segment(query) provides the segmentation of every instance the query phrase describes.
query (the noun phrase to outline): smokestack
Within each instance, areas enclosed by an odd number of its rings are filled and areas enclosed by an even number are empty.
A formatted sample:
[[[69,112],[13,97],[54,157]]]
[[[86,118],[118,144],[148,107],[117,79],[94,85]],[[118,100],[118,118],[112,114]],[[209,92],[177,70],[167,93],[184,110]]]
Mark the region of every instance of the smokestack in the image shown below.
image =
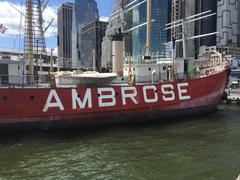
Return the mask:
[[[112,64],[113,72],[114,72],[120,76],[124,75],[123,74],[123,63],[124,65],[123,58],[123,36],[120,32],[120,34],[118,34],[111,36],[112,46]]]

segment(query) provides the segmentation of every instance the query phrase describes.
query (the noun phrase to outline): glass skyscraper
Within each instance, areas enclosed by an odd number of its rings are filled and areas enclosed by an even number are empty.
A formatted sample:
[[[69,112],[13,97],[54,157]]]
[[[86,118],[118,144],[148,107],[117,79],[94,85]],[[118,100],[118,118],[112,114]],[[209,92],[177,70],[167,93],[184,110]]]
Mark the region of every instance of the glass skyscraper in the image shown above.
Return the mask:
[[[168,53],[168,48],[166,44],[168,35],[166,30],[164,30],[165,26],[168,22],[169,18],[168,14],[169,12],[169,1],[163,0],[152,0],[152,29],[151,48],[151,52],[153,61],[168,56],[169,52]],[[132,32],[132,43],[133,45],[132,50],[132,54],[135,62],[141,61],[143,56],[145,52],[146,44],[146,26],[142,26],[142,27],[134,29]],[[146,22],[146,18],[147,12],[146,13],[147,6],[146,8],[146,3],[144,3],[134,8],[133,7],[132,17],[132,21],[133,27],[135,27]],[[135,4],[142,2],[142,0],[140,0]]]
[[[107,27],[106,34],[103,40],[102,47],[102,67],[108,68],[111,69],[112,65],[112,47],[110,38],[111,36],[116,34],[117,31],[118,33],[120,28],[121,28],[120,11],[119,11],[122,5],[122,0],[115,0],[114,2],[114,6],[112,11],[112,15],[110,16],[109,23]],[[124,39],[125,49],[124,47],[125,53],[125,54],[129,54],[132,55],[132,42],[131,33],[129,33]],[[132,11],[130,11],[126,14],[125,15],[125,29],[130,29],[132,26]],[[123,0],[123,4],[124,6],[132,2],[132,0]]]
[[[86,24],[99,19],[99,15],[96,1],[94,0],[75,0],[75,12],[76,22],[78,25],[81,24]]]
[[[130,29],[134,29],[128,33],[127,37],[125,37],[125,53],[132,56],[135,63],[141,61],[143,56],[145,52],[146,44],[146,26],[137,27],[146,22],[147,16],[146,18],[147,12],[147,3],[142,0],[135,1],[131,0],[124,0],[125,17],[124,22],[125,20],[125,25],[124,30],[127,31]],[[151,49],[152,57],[154,60],[168,56],[169,56],[169,47],[166,45],[168,37],[168,31],[164,30],[165,26],[169,21],[170,6],[169,5],[171,1],[169,0],[152,0],[152,19],[154,20],[152,23],[152,30]],[[121,0],[116,0],[115,3],[114,12],[121,8]],[[116,24],[115,29],[119,28],[121,24]],[[112,21],[110,17],[110,23]],[[113,28],[112,26],[109,28]]]
[[[171,0],[171,22],[174,22],[184,18],[186,18],[196,14],[197,10],[197,9],[201,9],[201,0]],[[188,40],[185,45],[187,50],[185,53],[186,57],[190,58],[194,58],[196,56],[195,51],[195,44],[194,40]],[[194,36],[196,32],[194,31],[198,31],[200,34],[200,30],[195,27],[195,22],[190,22],[192,23],[187,23],[185,26],[185,32],[188,38],[189,37]],[[175,38],[176,40],[181,39],[182,39],[182,28],[183,27],[179,26],[171,29],[171,39]],[[183,57],[183,44],[182,42],[178,42],[177,44],[176,42],[176,57],[178,58]]]
[[[217,31],[217,27],[216,22],[217,24],[216,16],[211,16],[213,17],[206,18],[201,21],[201,27],[200,25],[201,30],[200,34],[205,34],[215,32]],[[213,11],[210,13],[217,13],[217,0],[210,0],[212,1],[206,0],[201,0],[201,11],[199,12],[204,12],[209,10]],[[199,45],[211,46],[215,46],[216,44],[216,35],[211,35],[213,36],[202,37],[201,40],[201,44]]]
[[[238,47],[240,47],[240,1],[238,1]]]
[[[82,43],[82,28],[90,23],[94,22],[99,20],[99,14],[96,1],[94,0],[76,0],[74,1],[75,5],[73,14],[72,35],[72,67],[75,69],[80,67],[78,66],[83,66],[88,63],[85,60],[83,54],[89,53],[84,50],[84,46],[86,45]],[[89,41],[94,41],[94,39],[89,39]],[[89,52],[93,52],[89,48]]]
[[[134,63],[137,63],[143,61],[143,56],[145,52],[146,46],[146,25],[141,27],[137,26],[146,22],[147,8],[147,3],[142,0],[134,1],[136,0],[123,0],[124,10],[125,10],[124,19],[124,31],[128,31],[127,36],[124,37],[125,50],[125,57],[130,54],[133,58]],[[166,44],[168,40],[168,31],[164,30],[166,24],[170,21],[169,14],[171,9],[170,8],[171,0],[152,0],[152,19],[154,20],[152,23],[152,32],[151,45],[152,61],[155,61],[170,56],[170,47]],[[114,8],[113,13],[110,19],[106,35],[108,35],[104,38],[103,53],[103,59],[105,59],[105,64],[111,64],[111,45],[110,41],[107,36],[110,36],[117,32],[121,24],[119,16],[120,14],[118,10],[121,8],[121,0],[115,0]]]

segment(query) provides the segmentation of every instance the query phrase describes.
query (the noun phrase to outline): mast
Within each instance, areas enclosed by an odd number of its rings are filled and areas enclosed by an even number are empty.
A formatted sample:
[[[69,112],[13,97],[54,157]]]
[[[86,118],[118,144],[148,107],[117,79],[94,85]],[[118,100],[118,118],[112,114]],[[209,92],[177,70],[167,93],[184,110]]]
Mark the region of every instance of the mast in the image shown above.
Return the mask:
[[[186,32],[187,34],[186,29],[186,25],[187,27],[185,17],[182,21],[182,36],[183,44],[182,42],[183,46],[183,58],[186,59],[186,47],[187,41],[186,36],[187,38]]]
[[[26,12],[25,35],[25,46],[27,46],[27,48],[25,48],[25,55],[27,62],[28,67],[28,71],[27,72],[29,76],[30,74],[30,82],[33,82],[34,78],[33,76],[34,72],[33,57],[33,23],[33,11],[32,0],[27,0],[26,3]]]
[[[51,53],[50,64],[50,74],[54,72],[53,67],[53,53],[54,49],[51,49]]]
[[[151,28],[152,24],[151,20],[152,18],[152,0],[147,0],[147,26],[146,41],[146,56],[150,57],[151,60],[150,54],[151,52],[151,32],[152,26]]]
[[[24,52],[28,67],[27,74],[29,77],[29,82],[32,83],[34,82],[34,59],[36,60],[35,64],[39,65],[38,60],[37,56],[39,52],[41,61],[43,61],[43,58],[46,57],[46,46],[43,27],[43,21],[42,12],[43,14],[42,3],[44,1],[38,0],[26,0],[26,7],[25,24],[24,45]]]

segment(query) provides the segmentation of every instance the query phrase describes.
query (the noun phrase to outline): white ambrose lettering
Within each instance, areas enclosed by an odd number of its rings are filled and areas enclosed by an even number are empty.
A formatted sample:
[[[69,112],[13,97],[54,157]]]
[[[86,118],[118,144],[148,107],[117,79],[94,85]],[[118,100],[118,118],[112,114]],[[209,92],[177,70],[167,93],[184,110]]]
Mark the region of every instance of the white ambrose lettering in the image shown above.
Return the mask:
[[[98,90],[99,98],[98,96],[99,107],[109,107],[114,106],[116,105],[115,90],[112,88],[98,88]],[[109,102],[104,102],[104,99],[111,99],[111,101]],[[102,94],[105,92],[109,92],[112,94],[106,95]]]
[[[128,87],[121,87],[122,99],[123,106],[124,105],[126,105],[126,99],[129,98],[136,104],[138,104],[137,99],[136,101],[137,92],[136,88],[132,86]],[[128,93],[125,91],[132,91],[132,93]]]
[[[88,88],[85,93],[83,100],[80,99],[80,97],[78,97],[78,91],[77,93],[76,89],[72,89],[72,106],[73,110],[76,110],[77,109],[77,105],[82,109],[86,108],[86,104],[88,103],[88,108],[92,108],[92,100],[91,89]]]
[[[147,103],[154,103],[158,101],[158,95],[156,91],[157,91],[157,90],[156,86],[152,85],[153,86],[144,86],[143,89],[144,101]],[[154,93],[154,98],[149,99],[147,95],[147,91],[150,90],[152,90]]]
[[[174,90],[174,86],[171,84],[165,84],[161,86],[161,88],[163,95],[163,100],[167,102],[170,101],[174,101],[175,99],[175,94],[173,90]],[[167,89],[169,90],[166,90]]]
[[[187,87],[190,85],[187,83],[179,83],[178,86],[179,99],[182,100],[188,100],[192,98],[188,95],[186,95],[188,92]],[[184,86],[184,90],[183,88]]]
[[[62,112],[64,109],[64,108],[60,99],[56,91],[57,90],[50,90],[50,92],[48,96],[47,101],[43,109],[43,112],[47,112],[49,108],[59,108]],[[54,98],[56,102],[52,102],[53,98]]]

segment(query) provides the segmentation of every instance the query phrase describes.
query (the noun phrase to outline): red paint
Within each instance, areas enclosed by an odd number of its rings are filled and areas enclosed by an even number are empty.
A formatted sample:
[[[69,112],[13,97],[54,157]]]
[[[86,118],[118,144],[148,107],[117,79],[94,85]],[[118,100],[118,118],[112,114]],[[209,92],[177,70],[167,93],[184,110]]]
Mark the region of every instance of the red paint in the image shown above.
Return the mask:
[[[114,106],[106,107],[99,107],[99,98],[98,87],[91,88],[92,107],[90,109],[87,102],[85,109],[80,109],[78,105],[76,110],[73,109],[72,104],[72,88],[57,88],[55,89],[65,109],[61,111],[59,108],[49,108],[45,113],[43,110],[51,90],[50,88],[5,88],[0,88],[0,124],[2,123],[29,122],[40,121],[63,120],[80,119],[88,120],[101,117],[109,117],[125,115],[140,112],[150,113],[160,111],[184,109],[212,105],[218,103],[220,100],[224,91],[227,80],[227,72],[225,71],[212,75],[207,77],[190,80],[179,82],[165,83],[174,86],[174,91],[175,99],[171,101],[164,101],[162,96],[171,98],[171,95],[165,95],[161,88],[164,84],[160,83],[150,84],[146,86],[156,87],[156,91],[150,88],[145,89],[147,93],[144,100],[143,88],[147,85],[136,85],[137,95],[135,98],[137,104],[130,98],[126,98],[126,106],[123,101],[121,86],[111,86],[116,94],[113,99],[112,92],[103,92],[104,98],[102,100],[103,103],[113,103],[114,98],[116,101]],[[180,100],[179,98],[178,83],[188,83],[188,87],[180,87],[181,95],[185,97],[190,96],[190,100]],[[75,90],[82,93],[79,96],[82,101],[87,90],[85,87],[80,87]],[[126,94],[134,92],[129,91],[125,91]],[[146,98],[151,102],[146,103]],[[165,88],[166,91],[171,91],[171,87],[169,90]],[[158,97],[157,103],[156,101],[156,97]],[[53,98],[51,102],[55,102]]]

